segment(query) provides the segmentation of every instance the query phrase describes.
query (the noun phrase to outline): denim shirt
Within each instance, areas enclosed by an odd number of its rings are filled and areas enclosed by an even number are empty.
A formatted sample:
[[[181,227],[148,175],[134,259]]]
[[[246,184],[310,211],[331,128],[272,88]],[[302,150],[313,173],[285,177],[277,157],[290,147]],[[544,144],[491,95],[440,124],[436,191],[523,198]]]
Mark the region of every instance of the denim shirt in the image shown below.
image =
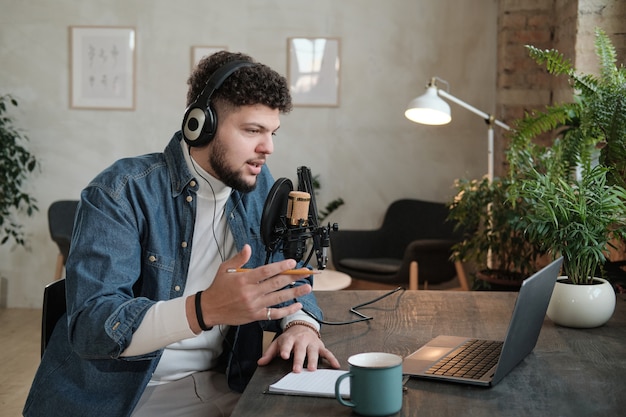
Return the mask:
[[[24,416],[126,416],[131,414],[159,361],[162,350],[135,357],[121,357],[148,309],[158,301],[181,297],[186,283],[195,221],[197,181],[187,167],[180,144],[181,134],[177,131],[163,152],[119,160],[96,177],[82,192],[66,267],[67,313],[56,326],[35,377],[24,410]],[[273,183],[269,170],[265,165],[257,179],[257,188],[249,193],[233,192],[226,206],[227,220],[238,251],[247,243],[252,246],[252,257],[245,266],[252,268],[266,263],[266,252],[260,234],[260,224],[265,200]],[[279,321],[264,321],[231,327],[226,338],[221,362],[231,388],[242,392],[256,368],[256,361],[261,355],[263,329],[280,332]],[[298,299],[308,311],[322,318],[313,293]],[[283,259],[282,253],[271,254],[270,261]],[[299,284],[313,281],[311,276]]]

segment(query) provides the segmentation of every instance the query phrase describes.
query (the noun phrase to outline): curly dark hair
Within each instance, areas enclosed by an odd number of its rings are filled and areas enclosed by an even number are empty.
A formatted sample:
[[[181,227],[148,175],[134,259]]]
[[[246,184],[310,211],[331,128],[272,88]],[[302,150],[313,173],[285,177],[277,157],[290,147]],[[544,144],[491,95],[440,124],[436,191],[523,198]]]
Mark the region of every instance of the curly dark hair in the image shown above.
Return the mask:
[[[291,111],[292,105],[289,89],[285,78],[267,66],[256,62],[249,56],[242,53],[236,53],[225,51],[220,51],[202,59],[194,69],[187,82],[189,89],[187,95],[187,106],[194,102],[200,94],[211,74],[226,63],[236,60],[256,63],[254,66],[240,68],[230,75],[212,95],[211,102],[218,112],[232,106],[239,107],[239,106],[260,104],[265,105],[273,109],[278,109],[282,113],[287,113]]]

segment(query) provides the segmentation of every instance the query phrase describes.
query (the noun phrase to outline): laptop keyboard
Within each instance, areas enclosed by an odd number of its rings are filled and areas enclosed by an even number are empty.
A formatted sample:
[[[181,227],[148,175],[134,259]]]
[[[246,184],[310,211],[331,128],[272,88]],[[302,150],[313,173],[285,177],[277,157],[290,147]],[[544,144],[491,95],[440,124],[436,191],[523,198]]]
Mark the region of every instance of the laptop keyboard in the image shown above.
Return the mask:
[[[483,376],[498,362],[503,343],[500,341],[494,341],[473,339],[468,341],[443,358],[426,371],[427,374],[460,377],[478,379]]]

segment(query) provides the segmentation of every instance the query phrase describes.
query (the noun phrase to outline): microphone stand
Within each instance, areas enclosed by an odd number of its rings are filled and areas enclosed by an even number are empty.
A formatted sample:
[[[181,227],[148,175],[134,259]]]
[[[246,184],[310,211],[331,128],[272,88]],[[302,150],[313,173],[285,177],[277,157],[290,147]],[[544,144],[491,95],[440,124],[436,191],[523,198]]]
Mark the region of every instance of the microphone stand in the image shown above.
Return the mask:
[[[337,223],[319,227],[315,197],[310,169],[305,166],[298,168],[298,190],[310,194],[309,210],[306,221],[300,218],[298,226],[288,225],[287,215],[283,212],[274,220],[271,228],[264,228],[262,223],[261,231],[266,247],[266,265],[269,261],[272,253],[277,250],[282,242],[282,249],[285,257],[294,259],[298,262],[302,261],[309,237],[313,240],[311,252],[305,262],[307,266],[314,252],[317,258],[318,270],[326,269],[327,259],[327,250],[330,245],[330,232],[339,230]],[[357,309],[371,304],[400,291],[404,291],[403,287],[399,287],[373,300],[351,307],[350,312],[360,317],[354,320],[331,322],[319,318],[303,308],[302,311],[320,324],[333,325],[344,325],[368,321],[374,318],[361,313]],[[275,203],[279,206],[286,201],[276,197],[280,192],[276,190],[275,194],[270,191],[264,210],[264,217],[266,211],[273,212]],[[278,186],[286,196],[286,189],[292,190],[292,183],[286,179],[279,179],[273,188]],[[271,233],[263,233],[271,229]]]

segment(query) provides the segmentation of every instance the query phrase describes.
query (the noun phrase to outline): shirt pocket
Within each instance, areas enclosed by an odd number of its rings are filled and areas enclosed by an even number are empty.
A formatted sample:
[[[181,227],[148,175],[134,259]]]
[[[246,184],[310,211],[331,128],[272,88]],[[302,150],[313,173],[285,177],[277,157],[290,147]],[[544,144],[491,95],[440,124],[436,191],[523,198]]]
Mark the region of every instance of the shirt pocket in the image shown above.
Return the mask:
[[[144,255],[144,267],[150,270],[155,270],[154,273],[158,273],[160,271],[171,274],[175,268],[175,258],[169,257],[150,251],[146,251]]]
[[[171,298],[172,287],[185,288],[182,282],[174,282],[174,278],[176,266],[176,262],[175,258],[166,256],[150,251],[146,251],[143,256],[143,261],[141,277],[133,288],[134,296],[145,296],[154,300],[163,300]]]

